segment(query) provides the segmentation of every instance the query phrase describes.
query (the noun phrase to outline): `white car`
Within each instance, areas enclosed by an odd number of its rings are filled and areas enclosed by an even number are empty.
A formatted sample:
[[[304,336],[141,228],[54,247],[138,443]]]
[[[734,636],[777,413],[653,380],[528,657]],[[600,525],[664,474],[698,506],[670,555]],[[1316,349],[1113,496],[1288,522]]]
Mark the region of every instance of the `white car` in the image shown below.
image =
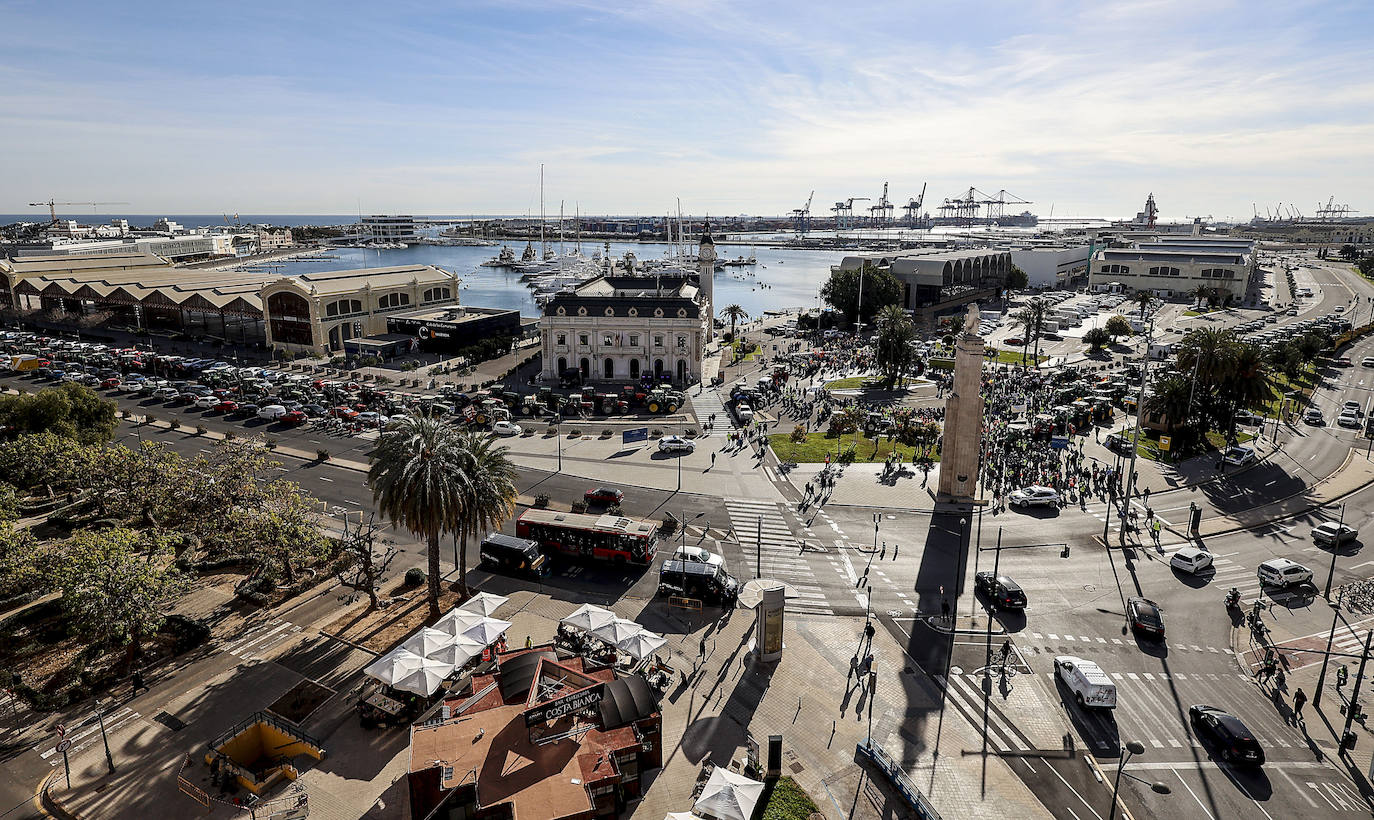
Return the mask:
[[[356,420],[365,426],[372,427],[384,427],[389,423],[390,419],[386,416],[373,411],[367,411],[359,414]]]
[[[219,405],[222,400],[213,395],[208,395],[197,398],[194,403],[194,407],[201,409],[210,409]]]
[[[169,400],[175,398],[180,392],[175,388],[167,386],[168,387],[160,387],[155,389],[152,394],[153,398],[160,400]]]
[[[1343,408],[1342,412],[1350,412],[1357,416],[1363,415],[1363,408],[1360,402],[1355,400],[1348,400],[1343,403]]]
[[[259,408],[257,414],[258,418],[262,419],[275,421],[285,415],[289,411],[285,407],[279,404],[271,404]]]
[[[522,429],[519,425],[509,421],[497,421],[492,426],[492,432],[497,435],[510,436],[521,434]]]
[[[665,453],[682,453],[689,454],[694,452],[696,446],[694,441],[680,436],[673,435],[660,438],[658,445],[658,451]]]
[[[1213,557],[1209,552],[1193,547],[1182,547],[1169,560],[1172,567],[1191,574],[1195,574],[1213,566]]]
[[[1256,456],[1252,447],[1238,445],[1227,448],[1223,455],[1223,459],[1225,463],[1235,466],[1241,466],[1255,460]]]
[[[1011,507],[1025,508],[1035,506],[1056,507],[1059,501],[1059,494],[1052,488],[1040,486],[1030,486],[1011,492],[1008,497],[1008,502]]]
[[[1361,425],[1359,418],[1354,411],[1344,410],[1337,418],[1337,425],[1349,428],[1357,428]]]
[[[1311,533],[1314,543],[1321,545],[1334,545],[1348,541],[1354,541],[1358,536],[1358,531],[1352,527],[1334,522],[1325,522],[1312,529]]]
[[[1316,408],[1311,408],[1305,412],[1303,419],[1306,424],[1313,425],[1320,425],[1324,424],[1324,417],[1321,411]]]
[[[1285,587],[1302,584],[1310,583],[1313,577],[1313,573],[1309,568],[1285,558],[1273,558],[1260,563],[1257,570],[1257,577],[1262,586],[1270,586]]]

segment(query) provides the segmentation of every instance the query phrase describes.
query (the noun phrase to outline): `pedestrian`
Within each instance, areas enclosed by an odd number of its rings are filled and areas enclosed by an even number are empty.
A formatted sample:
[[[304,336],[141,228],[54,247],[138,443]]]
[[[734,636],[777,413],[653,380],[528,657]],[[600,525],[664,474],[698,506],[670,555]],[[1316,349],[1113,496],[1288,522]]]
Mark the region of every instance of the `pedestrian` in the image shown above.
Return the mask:
[[[1302,716],[1302,711],[1307,701],[1307,694],[1299,687],[1295,693],[1293,702],[1294,704],[1294,719],[1295,723],[1300,723],[1305,722]]]
[[[942,599],[942,619],[947,622],[950,620],[950,603],[948,598]]]
[[[714,467],[716,460],[716,452],[712,450],[711,455],[711,466]]]
[[[532,637],[528,634],[526,638],[524,644],[526,649],[531,649],[533,646]]]
[[[704,659],[706,655],[706,643],[704,635],[700,640],[699,647],[699,656]]]
[[[132,674],[131,679],[132,687],[131,694],[135,694],[141,689],[148,692],[149,688],[145,682],[141,671],[135,670]]]

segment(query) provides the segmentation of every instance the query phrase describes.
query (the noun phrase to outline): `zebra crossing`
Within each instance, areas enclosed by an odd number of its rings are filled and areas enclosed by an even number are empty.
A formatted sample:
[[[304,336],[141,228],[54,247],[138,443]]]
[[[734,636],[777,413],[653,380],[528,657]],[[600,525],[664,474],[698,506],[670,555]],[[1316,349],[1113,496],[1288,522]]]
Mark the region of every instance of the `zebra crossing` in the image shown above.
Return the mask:
[[[1205,749],[1189,725],[1188,708],[1195,704],[1206,704],[1220,707],[1240,718],[1270,753],[1284,749],[1307,750],[1307,743],[1298,729],[1288,724],[1272,703],[1254,698],[1254,685],[1249,675],[1235,672],[1211,673],[1166,673],[1108,672],[1117,688],[1117,707],[1109,712],[1077,710],[1075,722],[1083,739],[1097,749],[1113,749],[1122,737],[1132,738],[1153,749]],[[1055,672],[1044,672],[1049,686],[1056,687]]]
[[[67,754],[69,758],[89,747],[102,741],[101,719],[93,712],[74,728],[70,730],[60,739],[72,742]],[[112,737],[117,731],[141,720],[142,714],[128,707],[122,707],[103,716],[105,738]],[[51,766],[58,766],[63,760],[62,754],[56,749],[59,739],[53,738],[44,743],[39,755]]]
[[[983,677],[980,673],[968,672],[948,676],[937,674],[933,677],[944,691],[947,703],[954,706],[972,726],[979,727],[983,725],[984,708]],[[1002,713],[999,708],[990,706],[987,710],[988,747],[999,753],[1027,752],[1035,750],[1035,746],[1017,727],[1014,719]]]
[[[1062,654],[1065,649],[1071,647],[1076,653],[1091,648],[1106,650],[1112,647],[1133,647],[1136,643],[1118,638],[1095,637],[1069,634],[1031,632],[1027,632],[1031,640],[1048,642],[1043,646],[1019,639],[1017,645],[1020,650],[1029,654],[1042,654],[1047,655]],[[1234,651],[1227,647],[1202,646],[1178,642],[1168,644],[1170,648],[1183,652],[1208,653],[1215,655],[1235,655]]]
[[[711,415],[715,415],[715,424],[726,430],[738,429],[731,414],[725,409],[718,389],[714,388],[703,389],[698,395],[690,395],[692,410],[699,424],[705,424]]]
[[[801,547],[786,519],[776,503],[758,500],[726,498],[724,502],[730,517],[733,531],[746,561],[758,560],[761,565],[762,576],[783,581],[795,589],[796,597],[788,601],[788,610],[806,613],[833,614],[834,610],[829,604]],[[756,549],[762,557],[753,556]]]
[[[274,619],[269,622],[251,628],[241,635],[224,646],[224,650],[247,661],[260,660],[274,647],[286,641],[294,639],[302,631],[302,627],[280,619]]]

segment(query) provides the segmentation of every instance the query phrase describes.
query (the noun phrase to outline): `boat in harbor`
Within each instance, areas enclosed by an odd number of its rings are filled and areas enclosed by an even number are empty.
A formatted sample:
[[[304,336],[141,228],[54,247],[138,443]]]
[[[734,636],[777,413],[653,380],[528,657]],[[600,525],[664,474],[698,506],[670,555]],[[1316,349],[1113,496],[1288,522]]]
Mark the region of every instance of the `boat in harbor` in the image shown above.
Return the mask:
[[[734,259],[723,260],[720,265],[724,267],[740,267],[753,266],[757,264],[757,259],[752,252],[747,259],[741,255]]]
[[[497,257],[480,263],[480,266],[489,267],[510,267],[515,265],[517,261],[513,251],[508,245],[504,245]]]

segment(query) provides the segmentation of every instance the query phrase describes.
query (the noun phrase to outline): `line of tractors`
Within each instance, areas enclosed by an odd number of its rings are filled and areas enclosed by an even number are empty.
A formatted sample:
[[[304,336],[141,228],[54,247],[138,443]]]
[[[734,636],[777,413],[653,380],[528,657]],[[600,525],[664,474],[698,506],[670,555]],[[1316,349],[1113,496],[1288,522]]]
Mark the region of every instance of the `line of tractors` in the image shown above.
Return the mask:
[[[507,419],[505,413],[529,418],[547,416],[621,415],[642,412],[658,415],[675,413],[686,404],[686,397],[682,392],[663,387],[642,387],[626,385],[613,392],[598,391],[594,386],[585,386],[579,391],[564,395],[546,387],[533,394],[522,394],[514,392],[494,392],[474,403],[470,419],[481,425]]]

